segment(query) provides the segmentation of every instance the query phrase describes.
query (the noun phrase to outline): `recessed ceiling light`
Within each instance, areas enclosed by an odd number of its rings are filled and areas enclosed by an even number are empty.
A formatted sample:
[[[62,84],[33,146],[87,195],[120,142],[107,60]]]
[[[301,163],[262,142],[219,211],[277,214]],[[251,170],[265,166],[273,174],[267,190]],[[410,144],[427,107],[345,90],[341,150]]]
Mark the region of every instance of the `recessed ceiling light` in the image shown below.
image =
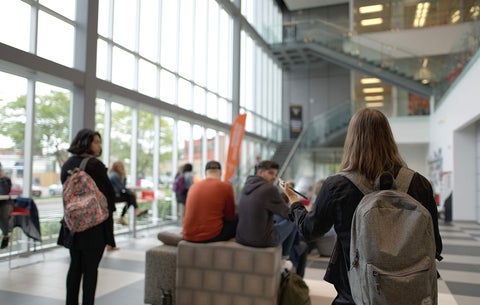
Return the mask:
[[[470,12],[473,19],[476,19],[480,14],[480,6],[478,5],[474,6],[472,6],[469,11]]]
[[[365,6],[359,7],[359,13],[362,14],[378,12],[383,11],[383,5],[381,4],[377,4],[379,5],[375,5]]]
[[[423,27],[425,23],[427,15],[429,10],[430,4],[429,2],[425,2],[423,3],[419,3],[417,4],[415,16],[413,24],[414,27]]]
[[[367,94],[372,93],[380,93],[384,92],[384,88],[382,87],[371,87],[369,88],[363,88],[363,93]]]
[[[452,14],[451,18],[451,22],[452,24],[457,23],[460,19],[460,12],[461,11],[457,10]]]
[[[384,105],[384,103],[382,102],[368,102],[370,103],[366,103],[366,107],[370,108],[374,108],[383,107]]]
[[[380,101],[384,99],[383,95],[378,95],[374,96],[365,96],[365,101]]]
[[[360,80],[361,84],[373,84],[380,83],[381,81],[380,79],[376,78],[363,78]]]
[[[372,18],[370,19],[364,19],[360,21],[362,27],[363,26],[367,26],[378,25],[383,23],[383,18]]]

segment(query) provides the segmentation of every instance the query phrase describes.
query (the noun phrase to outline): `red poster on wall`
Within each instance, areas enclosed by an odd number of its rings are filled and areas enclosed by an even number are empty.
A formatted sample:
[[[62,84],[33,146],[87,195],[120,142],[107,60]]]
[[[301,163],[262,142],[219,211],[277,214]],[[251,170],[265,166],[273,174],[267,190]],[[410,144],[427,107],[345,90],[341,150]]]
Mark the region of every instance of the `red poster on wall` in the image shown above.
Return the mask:
[[[238,115],[231,127],[230,134],[230,140],[227,157],[224,176],[224,181],[229,181],[234,175],[237,169],[238,163],[238,159],[245,130],[246,114]]]

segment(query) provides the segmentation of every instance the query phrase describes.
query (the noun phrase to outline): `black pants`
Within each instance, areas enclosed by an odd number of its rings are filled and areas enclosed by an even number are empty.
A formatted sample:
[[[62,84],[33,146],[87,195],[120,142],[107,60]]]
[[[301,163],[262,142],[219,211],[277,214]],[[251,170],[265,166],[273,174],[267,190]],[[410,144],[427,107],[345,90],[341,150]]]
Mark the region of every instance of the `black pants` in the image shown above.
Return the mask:
[[[123,193],[119,196],[116,197],[115,201],[118,202],[126,202],[126,203],[122,210],[121,217],[123,218],[125,215],[128,209],[133,205],[133,206],[136,210],[138,207],[138,205],[136,201],[136,195],[130,191],[127,190],[127,192]]]
[[[104,252],[104,247],[100,248],[96,248],[82,250],[70,249],[70,253],[71,261],[67,276],[66,289],[67,287],[66,305],[79,305],[79,299],[80,284],[83,278],[82,290],[83,294],[82,305],[93,305],[95,300],[95,296],[98,274],[98,267]]]
[[[228,221],[224,221],[222,229],[220,233],[212,239],[204,241],[202,241],[206,243],[209,242],[226,241],[231,239],[235,237],[237,224],[238,222],[237,220],[229,222]]]

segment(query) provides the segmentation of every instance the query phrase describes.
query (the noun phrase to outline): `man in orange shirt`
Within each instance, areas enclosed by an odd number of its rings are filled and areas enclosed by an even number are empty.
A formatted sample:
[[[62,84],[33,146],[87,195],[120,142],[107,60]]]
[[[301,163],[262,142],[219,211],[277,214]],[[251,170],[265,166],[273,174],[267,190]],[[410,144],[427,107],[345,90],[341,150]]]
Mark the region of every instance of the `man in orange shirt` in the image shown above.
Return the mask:
[[[205,171],[206,175],[205,179],[195,183],[190,187],[185,206],[185,214],[182,233],[183,239],[193,242],[210,242],[228,240],[235,236],[237,220],[236,220],[234,200],[234,191],[232,185],[229,183],[221,181],[221,166],[219,162],[215,161],[209,161],[206,165]]]

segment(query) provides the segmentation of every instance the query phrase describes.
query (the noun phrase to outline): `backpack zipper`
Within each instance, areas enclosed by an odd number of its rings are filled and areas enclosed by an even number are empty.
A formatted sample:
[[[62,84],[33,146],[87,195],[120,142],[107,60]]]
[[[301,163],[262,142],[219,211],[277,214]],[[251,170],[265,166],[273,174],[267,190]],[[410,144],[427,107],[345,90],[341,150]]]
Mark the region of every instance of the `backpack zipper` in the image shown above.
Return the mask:
[[[427,266],[418,269],[412,270],[411,270],[401,273],[392,273],[384,272],[380,273],[379,271],[375,270],[372,271],[373,278],[375,279],[375,285],[377,293],[380,294],[380,280],[381,276],[398,277],[402,277],[417,273],[428,271],[430,268]]]

